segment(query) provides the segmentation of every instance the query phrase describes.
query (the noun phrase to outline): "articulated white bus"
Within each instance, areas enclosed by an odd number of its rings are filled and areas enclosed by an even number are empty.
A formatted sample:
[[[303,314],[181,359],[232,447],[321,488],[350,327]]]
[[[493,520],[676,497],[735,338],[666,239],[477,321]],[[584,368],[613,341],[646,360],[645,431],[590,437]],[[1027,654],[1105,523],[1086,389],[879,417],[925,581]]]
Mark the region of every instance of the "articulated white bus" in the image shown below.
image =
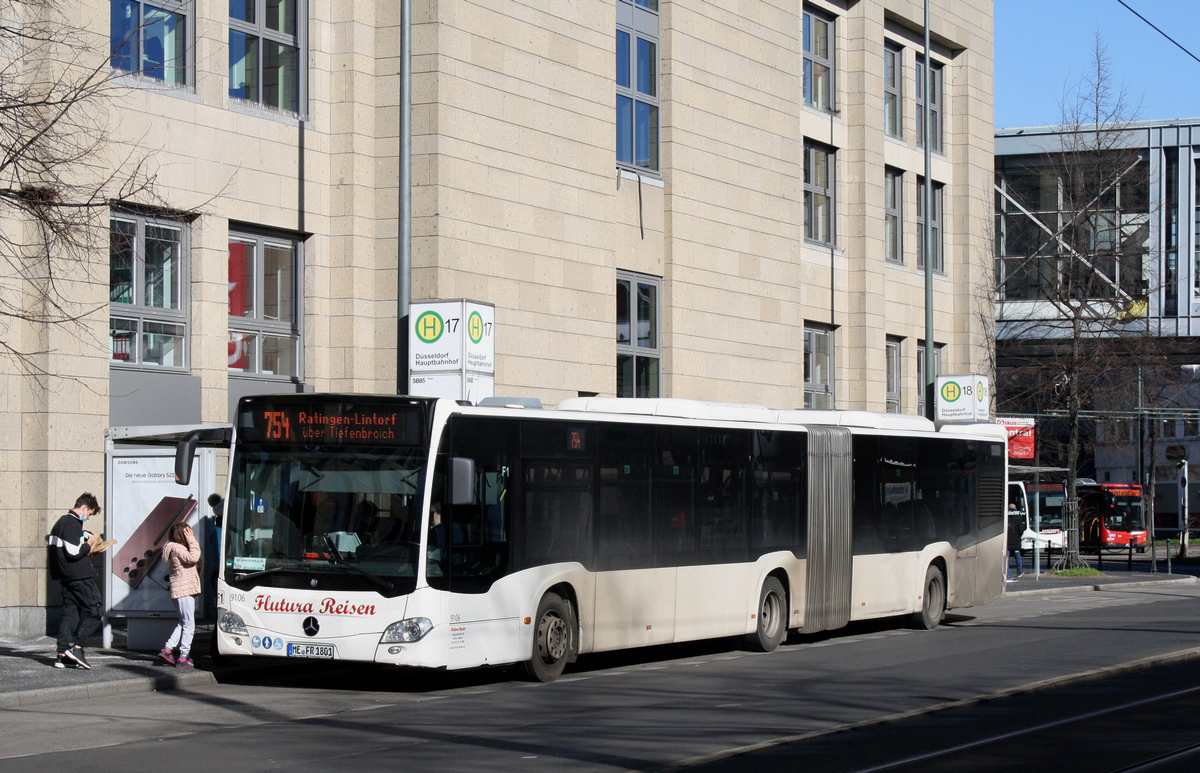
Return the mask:
[[[811,632],[842,627],[850,621],[909,614],[920,628],[937,627],[947,608],[977,605],[1001,595],[1005,546],[1006,434],[991,424],[936,427],[923,418],[855,412],[791,411],[673,399],[573,398],[552,409],[460,405],[453,401],[410,397],[301,394],[244,398],[231,432],[196,432],[178,446],[177,473],[185,481],[196,443],[232,444],[218,587],[217,647],[222,655],[341,659],[448,669],[520,663],[534,680],[553,681],[580,654],[717,637],[742,636],[749,648],[771,652],[790,630]]]

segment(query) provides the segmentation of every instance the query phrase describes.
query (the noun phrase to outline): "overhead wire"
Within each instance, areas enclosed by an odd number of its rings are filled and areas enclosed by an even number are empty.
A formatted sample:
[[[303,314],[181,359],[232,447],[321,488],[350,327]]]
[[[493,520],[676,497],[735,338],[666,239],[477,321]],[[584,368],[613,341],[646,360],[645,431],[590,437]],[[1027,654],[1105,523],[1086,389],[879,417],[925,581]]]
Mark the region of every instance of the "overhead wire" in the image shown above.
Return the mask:
[[[1128,10],[1153,29],[1187,54],[1196,61],[1200,63],[1200,58],[1185,47],[1139,13],[1124,0],[1118,0],[1116,1]]]

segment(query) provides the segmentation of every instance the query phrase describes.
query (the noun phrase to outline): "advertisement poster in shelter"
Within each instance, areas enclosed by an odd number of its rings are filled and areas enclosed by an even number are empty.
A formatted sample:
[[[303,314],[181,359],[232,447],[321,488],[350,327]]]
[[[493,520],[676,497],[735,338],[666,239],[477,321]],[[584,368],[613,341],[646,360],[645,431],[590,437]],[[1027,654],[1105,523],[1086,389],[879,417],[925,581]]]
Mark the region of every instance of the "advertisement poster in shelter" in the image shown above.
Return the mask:
[[[176,613],[176,606],[170,597],[166,563],[161,560],[163,546],[169,539],[172,525],[183,523],[190,525],[202,548],[207,544],[207,506],[202,507],[200,485],[205,475],[194,475],[189,486],[176,485],[174,477],[174,455],[145,452],[129,454],[113,454],[108,458],[109,475],[106,511],[107,537],[116,540],[116,545],[108,551],[106,584],[110,614],[121,616],[153,616]]]

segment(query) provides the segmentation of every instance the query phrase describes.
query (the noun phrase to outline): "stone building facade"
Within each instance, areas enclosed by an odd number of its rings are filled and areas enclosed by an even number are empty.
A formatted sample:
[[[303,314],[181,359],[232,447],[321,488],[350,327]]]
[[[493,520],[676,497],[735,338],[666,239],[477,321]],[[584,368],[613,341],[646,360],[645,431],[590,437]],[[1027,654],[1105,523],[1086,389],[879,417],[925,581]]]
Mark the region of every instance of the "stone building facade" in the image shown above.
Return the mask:
[[[918,412],[918,355],[925,333],[918,202],[923,6],[918,0],[821,0],[730,4],[716,0],[412,0],[412,299],[473,299],[496,307],[496,394],[539,397],[546,404],[579,394],[672,396],[769,405]],[[0,538],[0,631],[39,631],[58,596],[45,571],[44,534],[80,490],[103,491],[105,427],[227,421],[237,396],[295,390],[391,393],[398,391],[397,332],[401,21],[396,1],[254,0],[232,4],[176,1],[82,0],[69,17],[96,41],[92,59],[111,71],[116,91],[100,112],[111,133],[98,167],[117,171],[136,156],[155,174],[153,193],[114,201],[85,268],[70,273],[69,297],[86,313],[78,325],[21,324],[3,333],[33,353],[45,374],[32,376],[5,360]],[[933,0],[931,6],[934,322],[940,372],[988,372],[992,148],[992,4],[986,0]]]

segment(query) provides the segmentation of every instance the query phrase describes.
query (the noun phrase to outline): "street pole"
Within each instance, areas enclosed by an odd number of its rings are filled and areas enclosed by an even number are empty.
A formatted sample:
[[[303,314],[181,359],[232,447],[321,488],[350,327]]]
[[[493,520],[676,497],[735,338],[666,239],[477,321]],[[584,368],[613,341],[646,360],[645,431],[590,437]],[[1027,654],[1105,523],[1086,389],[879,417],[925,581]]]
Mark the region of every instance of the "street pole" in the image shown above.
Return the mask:
[[[923,225],[925,322],[924,370],[925,382],[925,417],[932,421],[936,418],[936,396],[934,392],[936,384],[934,338],[932,245],[931,178],[930,117],[930,77],[932,61],[930,54],[930,21],[929,0],[924,1],[924,17],[923,120],[922,140],[924,151],[924,182],[922,189],[924,216]]]
[[[401,0],[400,83],[398,213],[397,307],[396,394],[407,394],[410,388],[408,332],[411,298],[412,257],[411,184],[412,149],[411,128],[412,98],[411,7],[411,0]]]
[[[1034,447],[1034,474],[1033,497],[1033,530],[1035,534],[1033,544],[1034,582],[1040,581],[1040,550],[1041,540],[1040,517],[1040,449],[1038,443],[1040,434],[1037,430],[1035,418]]]

